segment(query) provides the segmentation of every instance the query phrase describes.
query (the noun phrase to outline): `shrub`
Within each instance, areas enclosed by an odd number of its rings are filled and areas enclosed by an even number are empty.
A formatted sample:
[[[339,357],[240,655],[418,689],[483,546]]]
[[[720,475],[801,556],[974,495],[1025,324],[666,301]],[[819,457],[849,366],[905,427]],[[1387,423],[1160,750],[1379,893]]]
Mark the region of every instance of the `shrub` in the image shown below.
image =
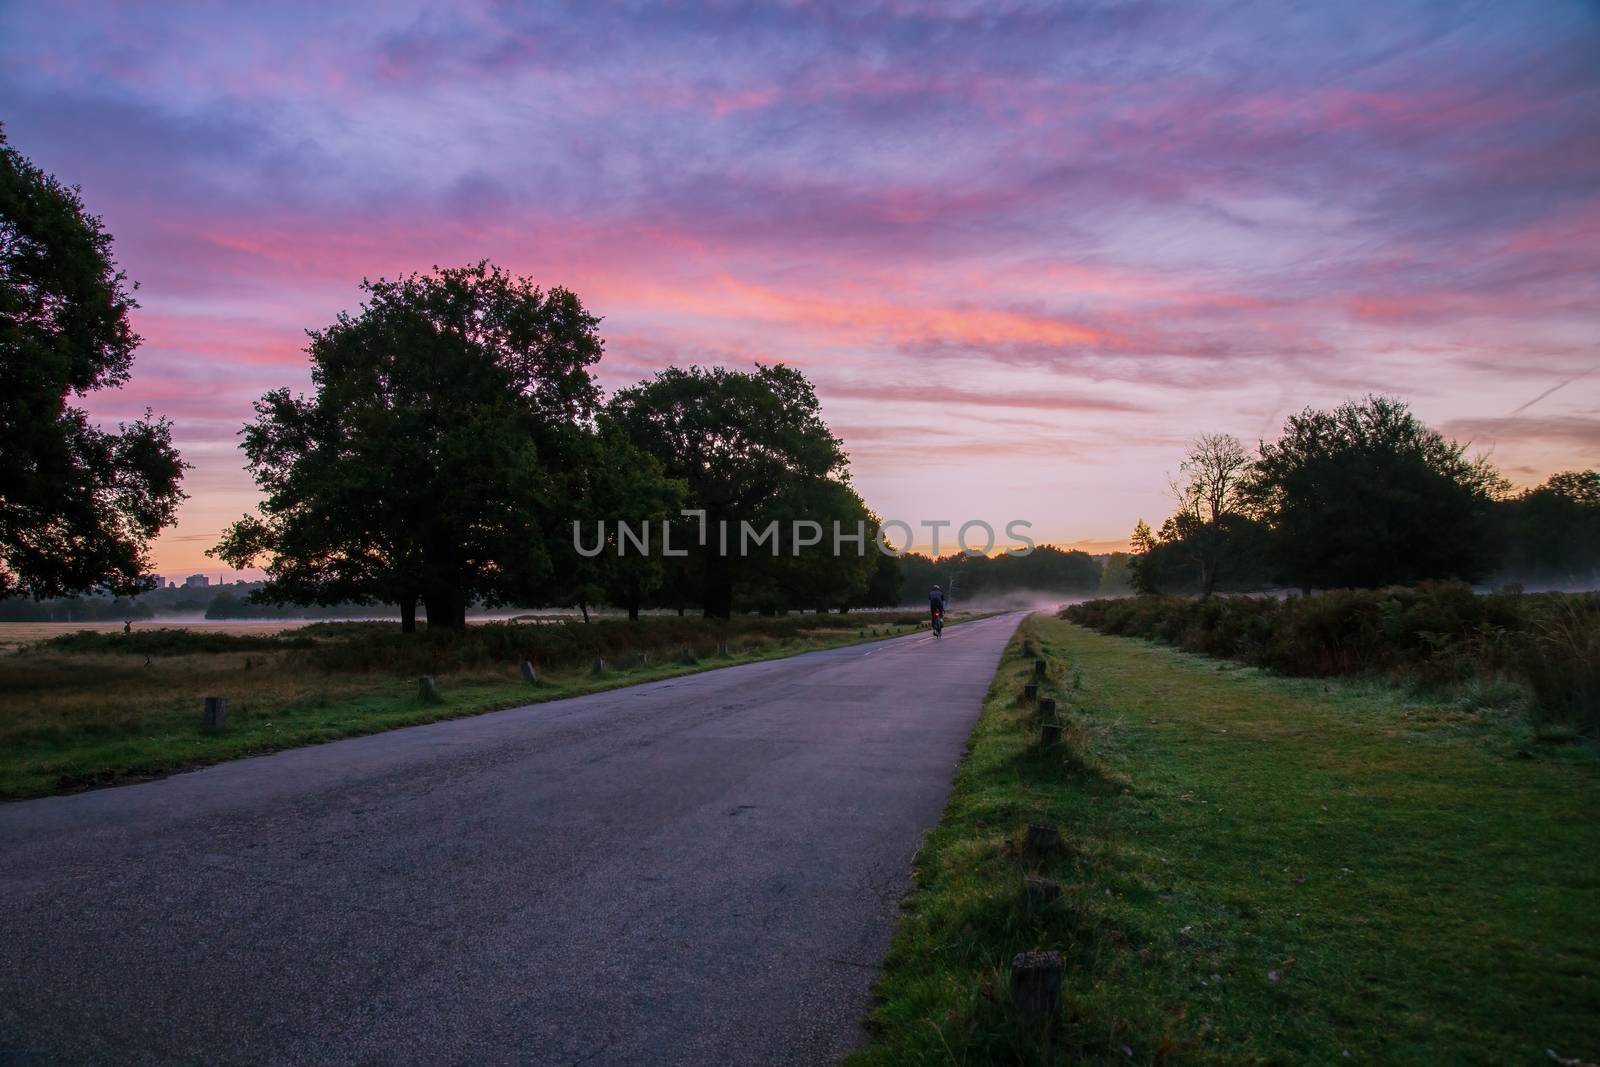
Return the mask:
[[[1538,716],[1543,722],[1569,725],[1591,732],[1600,732],[1600,602],[1591,597],[1584,601],[1575,601],[1549,618],[1538,622],[1523,655],[1524,674],[1535,695],[1535,707]]]
[[[304,635],[233,634],[176,628],[134,630],[130,633],[107,633],[84,630],[57,636],[36,645],[41,650],[83,654],[106,653],[121,653],[150,656],[176,656],[205,653],[222,653],[311,648],[316,642]]]

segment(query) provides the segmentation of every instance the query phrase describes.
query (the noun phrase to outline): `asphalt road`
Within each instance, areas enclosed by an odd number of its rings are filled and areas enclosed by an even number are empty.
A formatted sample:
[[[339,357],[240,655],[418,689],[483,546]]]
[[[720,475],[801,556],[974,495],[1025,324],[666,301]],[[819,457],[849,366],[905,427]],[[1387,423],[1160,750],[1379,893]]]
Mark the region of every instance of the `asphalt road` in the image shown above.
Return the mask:
[[[922,835],[935,824],[998,657],[1019,615],[953,626],[939,644],[922,634],[242,760],[146,784],[0,806],[0,1062],[715,1064],[829,1063],[855,1044]]]

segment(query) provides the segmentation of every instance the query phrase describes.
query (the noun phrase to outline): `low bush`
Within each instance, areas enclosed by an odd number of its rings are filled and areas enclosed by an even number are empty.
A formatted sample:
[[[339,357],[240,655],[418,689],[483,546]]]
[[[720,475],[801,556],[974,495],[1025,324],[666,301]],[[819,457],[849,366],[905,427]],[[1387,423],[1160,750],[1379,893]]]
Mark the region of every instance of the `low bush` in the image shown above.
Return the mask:
[[[1532,710],[1539,719],[1600,733],[1600,595],[1502,592],[1479,595],[1463,583],[1428,583],[1415,588],[1387,590],[1336,590],[1309,597],[1220,596],[1203,599],[1157,596],[1091,601],[1064,608],[1060,616],[1105,633],[1163,641],[1189,651],[1251,664],[1289,675],[1324,676],[1372,673],[1421,687],[1471,689],[1475,699],[1520,683],[1532,693]]]
[[[137,629],[129,633],[108,633],[84,630],[57,636],[32,646],[36,650],[82,654],[118,653],[149,656],[179,656],[195,654],[308,649],[317,643],[305,634],[234,634],[177,628],[154,629]]]

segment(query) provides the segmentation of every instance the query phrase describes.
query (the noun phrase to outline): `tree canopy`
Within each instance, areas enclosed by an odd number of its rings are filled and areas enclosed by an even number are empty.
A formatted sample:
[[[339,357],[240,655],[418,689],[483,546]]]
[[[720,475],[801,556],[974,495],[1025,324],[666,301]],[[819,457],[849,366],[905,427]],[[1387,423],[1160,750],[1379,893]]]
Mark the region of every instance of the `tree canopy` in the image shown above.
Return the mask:
[[[847,459],[840,442],[823,422],[814,388],[801,372],[779,365],[743,372],[720,368],[667,368],[648,381],[618,391],[607,405],[604,418],[659,462],[667,476],[684,483],[687,509],[704,510],[708,548],[717,548],[722,524],[729,523],[732,537],[737,538],[741,523],[765,524],[779,499],[807,483],[846,479]],[[705,616],[728,618],[734,607],[736,583],[759,564],[736,553],[700,549],[697,543],[689,558],[698,572],[697,598]]]
[[[243,431],[248,467],[265,495],[259,517],[247,515],[229,529],[213,552],[238,568],[265,558],[270,582],[264,598],[315,602],[383,600],[400,604],[406,628],[413,626],[415,604],[422,601],[430,627],[461,627],[469,602],[531,598],[547,586],[561,523],[571,513],[558,472],[575,451],[600,397],[588,368],[602,355],[597,319],[565,288],[541,289],[529,280],[482,263],[362,284],[368,297],[359,315],[341,314],[333,325],[309,335],[315,393],[309,397],[278,389],[257,401],[257,419]]]
[[[1499,545],[1492,519],[1493,502],[1504,484],[1488,462],[1467,458],[1465,447],[1428,428],[1397,398],[1374,396],[1327,411],[1306,410],[1289,418],[1278,441],[1262,443],[1247,486],[1248,496],[1272,532],[1270,552],[1285,582],[1306,588],[1373,587],[1447,578],[1474,580],[1492,571],[1499,558]]]
[[[135,304],[129,283],[112,259],[112,239],[98,218],[87,213],[77,189],[67,187],[10,147],[0,128],[0,598],[24,593],[40,598],[104,589],[127,595],[150,587],[148,543],[175,519],[184,464],[172,444],[170,423],[150,413],[111,432],[96,426],[70,399],[126,383],[139,340],[129,320]]]

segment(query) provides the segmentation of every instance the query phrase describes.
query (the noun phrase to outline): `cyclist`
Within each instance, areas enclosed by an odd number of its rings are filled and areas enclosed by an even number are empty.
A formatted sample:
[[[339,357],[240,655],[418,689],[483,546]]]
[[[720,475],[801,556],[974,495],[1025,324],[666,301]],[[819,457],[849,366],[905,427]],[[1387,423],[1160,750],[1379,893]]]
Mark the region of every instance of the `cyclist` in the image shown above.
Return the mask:
[[[936,631],[942,628],[942,623],[947,603],[947,597],[938,584],[934,584],[930,592],[930,610],[932,618],[932,623]]]

